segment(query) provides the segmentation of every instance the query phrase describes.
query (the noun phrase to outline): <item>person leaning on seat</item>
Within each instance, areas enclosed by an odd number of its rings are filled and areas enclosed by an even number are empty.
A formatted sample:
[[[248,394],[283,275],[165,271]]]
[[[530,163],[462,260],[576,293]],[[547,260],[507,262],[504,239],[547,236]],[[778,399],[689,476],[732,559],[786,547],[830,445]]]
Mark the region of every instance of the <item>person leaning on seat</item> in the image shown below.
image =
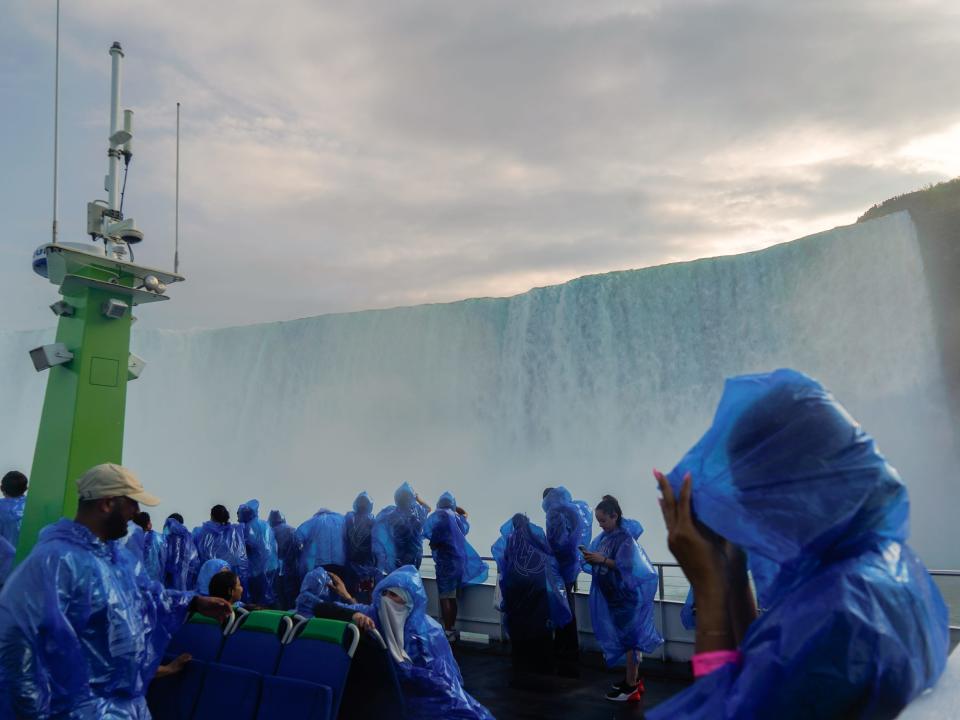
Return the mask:
[[[75,519],[61,519],[43,529],[34,549],[12,573],[0,596],[0,717],[35,718],[57,717],[129,719],[150,717],[144,695],[170,639],[192,611],[223,621],[230,613],[230,604],[224,600],[169,590],[149,578],[142,567],[116,541],[127,533],[127,524],[139,510],[138,503],[155,507],[160,500],[146,492],[132,471],[113,463],[94,466],[77,480],[79,500]]]

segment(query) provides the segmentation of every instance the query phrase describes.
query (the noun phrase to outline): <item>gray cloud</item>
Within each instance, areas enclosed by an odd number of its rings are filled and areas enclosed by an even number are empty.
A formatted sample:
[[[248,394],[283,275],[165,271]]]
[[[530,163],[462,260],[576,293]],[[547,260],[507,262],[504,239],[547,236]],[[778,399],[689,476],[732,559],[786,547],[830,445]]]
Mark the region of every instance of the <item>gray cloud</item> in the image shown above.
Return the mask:
[[[184,102],[183,258],[190,283],[174,290],[175,303],[143,314],[148,326],[209,326],[512,292],[589,273],[750,249],[853,220],[872,203],[945,176],[900,151],[916,138],[960,124],[960,103],[949,90],[960,31],[957,11],[948,2],[827,2],[463,3],[424,2],[325,4],[291,0],[265,12],[258,3],[173,3],[133,8],[116,0],[100,0],[65,12],[65,96],[62,225],[78,233],[83,204],[97,194],[101,175],[108,46],[119,29],[128,52],[126,99],[137,112],[138,133],[128,206],[148,233],[142,261],[168,266],[172,228],[172,105]],[[9,160],[0,188],[16,213],[11,233],[40,242],[49,234],[48,169],[37,161],[35,149],[49,146],[49,62],[50,8],[18,5],[1,37],[21,73],[0,70],[0,89],[8,101],[0,148]],[[0,244],[0,281],[24,297],[24,307],[0,309],[0,327],[30,327],[51,322],[43,308],[49,289],[24,275],[27,245]]]

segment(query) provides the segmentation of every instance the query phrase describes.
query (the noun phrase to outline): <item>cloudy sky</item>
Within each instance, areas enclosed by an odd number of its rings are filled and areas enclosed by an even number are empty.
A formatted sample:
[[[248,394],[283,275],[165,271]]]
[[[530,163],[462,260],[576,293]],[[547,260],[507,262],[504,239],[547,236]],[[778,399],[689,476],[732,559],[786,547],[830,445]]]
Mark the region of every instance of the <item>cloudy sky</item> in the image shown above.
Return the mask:
[[[392,2],[264,2],[88,0],[62,3],[61,240],[83,241],[85,202],[102,196],[109,97],[109,45],[119,39],[126,51],[123,105],[136,111],[136,137],[125,208],[147,235],[137,260],[164,268],[172,265],[175,103],[182,102],[181,267],[189,282],[170,290],[175,302],[140,310],[142,323],[156,327],[207,327],[489,295],[508,295],[586,274],[750,250],[850,222],[877,200],[960,174],[960,104],[955,75],[960,47],[960,5],[952,0],[710,1]],[[54,0],[9,0],[0,27],[0,199],[6,232],[0,241],[0,329],[48,327],[55,290],[29,271],[30,251],[50,237]]]

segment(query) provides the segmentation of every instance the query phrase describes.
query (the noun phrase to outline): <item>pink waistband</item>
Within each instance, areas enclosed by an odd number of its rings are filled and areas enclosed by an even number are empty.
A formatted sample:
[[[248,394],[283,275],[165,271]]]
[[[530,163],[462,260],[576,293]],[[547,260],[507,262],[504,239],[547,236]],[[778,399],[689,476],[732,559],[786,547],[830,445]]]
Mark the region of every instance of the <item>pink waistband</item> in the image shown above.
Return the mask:
[[[743,655],[738,650],[720,650],[695,654],[692,658],[693,673],[695,677],[701,677],[707,675],[728,664],[739,663]]]

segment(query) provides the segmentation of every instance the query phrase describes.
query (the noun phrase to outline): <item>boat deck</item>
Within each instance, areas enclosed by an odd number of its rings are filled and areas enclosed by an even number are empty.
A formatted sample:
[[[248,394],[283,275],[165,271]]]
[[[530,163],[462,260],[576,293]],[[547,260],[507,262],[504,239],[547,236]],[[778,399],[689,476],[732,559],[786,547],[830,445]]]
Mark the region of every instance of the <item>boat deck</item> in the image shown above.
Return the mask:
[[[622,669],[610,670],[605,667],[601,656],[594,652],[582,653],[579,680],[549,676],[528,677],[519,682],[512,682],[512,669],[508,646],[495,641],[485,645],[459,642],[453,648],[462,672],[467,690],[488,708],[498,720],[522,719],[531,720],[562,718],[576,718],[580,720],[634,718],[642,718],[646,710],[660,703],[688,686],[692,681],[688,663],[663,663],[658,660],[645,659],[641,668],[646,690],[642,703],[614,703],[603,698],[613,682],[622,679]]]

